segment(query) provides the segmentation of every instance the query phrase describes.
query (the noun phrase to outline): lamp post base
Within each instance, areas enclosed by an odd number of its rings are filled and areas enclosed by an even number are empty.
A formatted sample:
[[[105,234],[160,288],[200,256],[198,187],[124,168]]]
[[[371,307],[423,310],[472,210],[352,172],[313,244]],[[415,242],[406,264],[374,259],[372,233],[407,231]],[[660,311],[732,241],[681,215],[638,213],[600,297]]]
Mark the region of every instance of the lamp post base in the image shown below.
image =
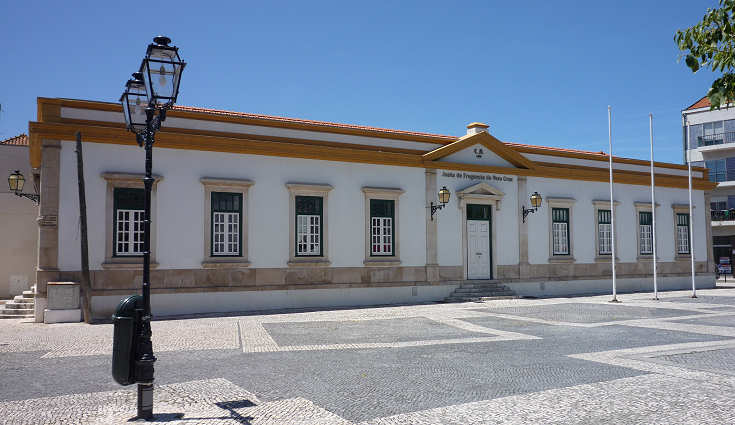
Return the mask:
[[[153,383],[149,384],[138,384],[137,389],[137,409],[138,411],[136,419],[142,419],[147,421],[153,419]]]

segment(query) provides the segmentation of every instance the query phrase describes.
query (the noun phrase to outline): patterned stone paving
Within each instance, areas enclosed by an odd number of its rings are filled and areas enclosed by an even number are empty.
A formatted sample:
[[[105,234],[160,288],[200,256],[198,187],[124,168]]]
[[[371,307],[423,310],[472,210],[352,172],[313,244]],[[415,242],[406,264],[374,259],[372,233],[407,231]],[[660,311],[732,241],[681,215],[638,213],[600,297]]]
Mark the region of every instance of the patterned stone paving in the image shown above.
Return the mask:
[[[662,301],[652,301],[649,294],[620,295],[623,304],[608,304],[609,296],[542,300],[503,300],[478,303],[425,305],[154,321],[154,347],[157,354],[155,403],[156,421],[177,424],[321,424],[667,423],[735,423],[735,313],[735,289],[701,290],[696,301],[684,292],[661,293]],[[109,374],[112,325],[65,324],[48,326],[9,319],[0,325],[0,417],[5,424],[124,424],[135,414],[135,388],[114,385]]]

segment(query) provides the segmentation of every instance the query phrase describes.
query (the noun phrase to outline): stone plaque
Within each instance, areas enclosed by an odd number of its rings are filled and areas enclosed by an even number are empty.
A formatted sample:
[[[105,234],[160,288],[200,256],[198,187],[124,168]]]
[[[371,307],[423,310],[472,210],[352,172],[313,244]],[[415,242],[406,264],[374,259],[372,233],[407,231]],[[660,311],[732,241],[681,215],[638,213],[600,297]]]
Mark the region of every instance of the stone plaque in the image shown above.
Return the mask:
[[[78,309],[80,305],[80,288],[79,283],[73,282],[48,282],[47,288],[48,300],[48,309],[53,310],[59,310]]]

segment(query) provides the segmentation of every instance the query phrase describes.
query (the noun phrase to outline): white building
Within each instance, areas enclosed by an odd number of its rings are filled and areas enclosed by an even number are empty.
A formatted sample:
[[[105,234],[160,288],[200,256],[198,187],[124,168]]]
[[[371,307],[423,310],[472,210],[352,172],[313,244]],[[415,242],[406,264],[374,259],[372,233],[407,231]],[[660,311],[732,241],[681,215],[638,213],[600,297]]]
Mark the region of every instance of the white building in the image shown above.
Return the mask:
[[[693,165],[704,166],[709,170],[709,179],[716,184],[716,188],[712,191],[710,200],[713,243],[711,250],[715,263],[725,260],[732,262],[735,243],[735,111],[733,107],[710,110],[710,100],[705,96],[682,112],[682,122],[684,133],[684,160],[691,159]]]
[[[153,158],[154,184],[152,219],[152,305],[156,315],[294,307],[354,305],[441,300],[466,280],[499,280],[522,296],[609,292],[611,288],[611,241],[607,155],[598,153],[505,143],[492,136],[485,124],[469,124],[466,135],[458,137],[178,106],[168,113],[164,128],[157,135]],[[41,190],[37,311],[42,311],[47,281],[78,280],[80,267],[77,182],[74,134],[79,129],[83,134],[93,311],[96,317],[108,316],[122,297],[140,290],[141,278],[141,201],[144,152],[124,128],[120,105],[101,102],[39,98],[37,121],[29,124],[32,166],[40,172]],[[656,165],[657,241],[660,287],[667,289],[690,287],[690,257],[689,225],[694,226],[694,251],[700,287],[713,287],[708,193],[713,187],[704,168],[694,168],[694,219],[689,222],[686,166],[660,163]],[[617,273],[619,291],[652,290],[649,162],[614,158]],[[443,186],[450,190],[450,201],[432,216],[430,206]],[[535,191],[544,198],[541,207],[522,221],[522,211]]]

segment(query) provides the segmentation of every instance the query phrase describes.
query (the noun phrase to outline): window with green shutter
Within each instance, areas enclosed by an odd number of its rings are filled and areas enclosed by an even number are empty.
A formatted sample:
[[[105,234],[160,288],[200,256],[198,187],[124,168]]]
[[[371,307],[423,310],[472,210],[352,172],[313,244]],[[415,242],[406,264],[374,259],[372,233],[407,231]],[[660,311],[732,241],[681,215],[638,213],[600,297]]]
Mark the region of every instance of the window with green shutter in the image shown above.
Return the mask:
[[[320,256],[322,255],[323,213],[322,209],[323,201],[323,197],[307,196],[295,196],[296,242],[296,256]]]
[[[690,234],[689,227],[690,224],[689,219],[689,214],[676,213],[676,225],[677,247],[677,254],[690,254],[690,243],[689,238]]]
[[[113,194],[114,199],[113,216],[113,256],[142,256],[144,249],[144,205],[145,193],[143,189],[129,188],[115,188]]]
[[[553,255],[570,255],[569,248],[570,244],[569,237],[569,208],[552,208],[552,251]]]
[[[653,244],[652,221],[652,213],[650,212],[641,211],[639,214],[639,253],[643,255],[648,255],[653,253]]]
[[[371,256],[391,256],[395,255],[395,234],[395,219],[394,212],[395,202],[392,200],[370,199],[370,220]]]
[[[241,256],[242,232],[242,193],[211,192],[211,221],[212,225],[211,252],[212,256]]]
[[[612,252],[612,243],[611,220],[611,210],[598,210],[598,255],[610,255]]]

